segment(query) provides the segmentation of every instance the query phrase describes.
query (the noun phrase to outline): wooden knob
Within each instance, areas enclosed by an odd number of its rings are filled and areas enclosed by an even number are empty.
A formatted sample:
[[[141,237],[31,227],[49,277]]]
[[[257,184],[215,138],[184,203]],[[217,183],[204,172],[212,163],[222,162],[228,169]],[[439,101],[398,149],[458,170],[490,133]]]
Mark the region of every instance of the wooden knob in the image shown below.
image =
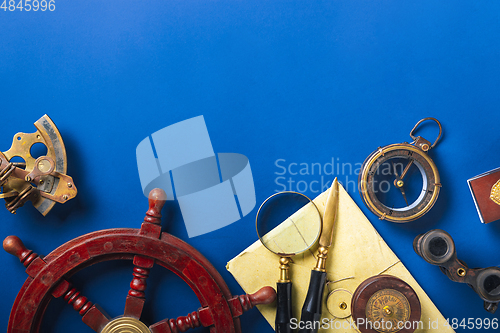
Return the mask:
[[[158,188],[154,188],[149,194],[149,209],[147,213],[147,215],[155,217],[161,217],[161,211],[167,199],[167,196],[164,190]]]
[[[271,287],[270,286],[266,286],[257,291],[256,293],[248,295],[252,306],[263,304],[268,304],[273,302],[276,298],[276,294],[275,290]]]
[[[30,252],[24,245],[20,238],[16,236],[9,236],[4,239],[3,243],[3,247],[6,252],[17,257],[22,261],[23,257],[25,257],[26,253]]]
[[[245,312],[253,308],[254,306],[262,304],[268,304],[274,302],[276,298],[276,292],[271,286],[267,286],[262,288],[253,294],[249,294],[238,296],[234,298],[240,301],[242,311]]]
[[[19,237],[15,236],[9,236],[4,239],[3,243],[3,247],[5,251],[12,255],[16,256],[20,261],[22,263],[27,267],[31,261],[37,257],[37,254],[32,255],[33,251],[27,249]],[[30,256],[29,260],[25,260],[29,258]]]
[[[156,188],[149,193],[149,199],[148,197],[149,205],[149,209],[146,213],[144,220],[144,222],[153,224],[157,225],[161,225],[161,211],[166,201],[167,197],[166,193],[162,189]]]

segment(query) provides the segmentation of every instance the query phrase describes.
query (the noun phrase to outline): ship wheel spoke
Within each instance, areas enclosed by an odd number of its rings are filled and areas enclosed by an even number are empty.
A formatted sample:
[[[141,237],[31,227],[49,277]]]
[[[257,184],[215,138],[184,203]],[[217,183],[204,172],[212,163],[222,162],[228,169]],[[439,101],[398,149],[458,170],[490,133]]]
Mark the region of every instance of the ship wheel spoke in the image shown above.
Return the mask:
[[[140,319],[146,299],[145,293],[147,285],[146,281],[149,275],[150,271],[154,264],[154,259],[136,255],[134,258],[133,278],[130,284],[130,289],[127,296],[125,304],[124,316],[133,318]]]
[[[133,278],[130,284],[130,289],[127,296],[125,305],[124,316],[136,319],[140,319],[145,303],[145,292],[147,285],[146,281],[154,264],[154,259],[145,256],[135,255],[133,261],[134,266],[133,273]],[[161,210],[167,199],[165,192],[159,189],[154,189],[150,194],[148,199],[149,207],[141,227],[140,234],[144,236],[159,239],[161,236]]]
[[[82,295],[80,291],[75,288],[66,280],[62,280],[55,289],[52,295],[56,298],[62,298],[76,311],[82,316],[82,321],[93,330],[96,332],[100,332],[110,321],[110,317],[98,304],[94,304],[88,300],[88,298]]]
[[[149,327],[150,333],[162,333],[185,332],[192,328],[196,328],[202,326],[208,327],[212,325],[211,316],[208,308],[203,308],[198,311],[193,312],[185,316],[179,317],[176,319],[165,319]],[[200,315],[207,318],[203,324],[200,318]]]
[[[178,317],[177,319],[165,319],[149,327],[150,333],[170,333],[185,332],[190,329],[200,327],[200,326],[207,327],[214,325],[214,320],[211,311],[209,307],[203,307],[185,316]],[[276,291],[271,287],[267,286],[262,288],[255,293],[250,295],[246,295],[236,296],[228,300],[228,304],[233,318],[241,316],[245,312],[260,304],[269,304],[275,301],[276,297]]]
[[[84,296],[65,279],[61,279],[53,289],[51,294],[55,298],[62,298],[78,312],[82,317],[82,321],[88,326],[96,332],[101,332],[102,328],[110,321],[110,318],[98,305],[91,302]],[[26,268],[28,275],[33,278],[38,271],[46,267],[47,263],[37,254],[26,248],[22,241],[16,236],[8,236],[3,243],[4,250],[17,257]]]
[[[17,257],[24,266],[29,277],[24,283],[22,292],[18,294],[10,315],[8,332],[31,332],[33,327],[40,327],[42,318],[39,314],[46,311],[48,297],[62,298],[80,314],[84,323],[95,332],[102,333],[136,332],[147,333],[177,333],[186,331],[196,327],[210,327],[210,331],[221,333],[231,332],[235,333],[242,332],[237,317],[257,304],[267,304],[275,301],[276,293],[272,287],[265,287],[254,294],[231,297],[230,291],[214,267],[198,252],[183,241],[161,231],[161,209],[166,200],[165,192],[156,188],[149,195],[149,208],[140,229],[117,229],[98,231],[80,237],[64,244],[44,258],[25,247],[17,236],[9,236],[4,240],[3,247],[9,253]],[[81,269],[97,262],[133,258],[132,280],[125,302],[124,315],[112,319],[96,304],[92,303],[67,281],[65,277],[76,273]],[[184,317],[163,320],[149,327],[140,321],[146,299],[146,282],[155,263],[176,273],[194,290],[204,307]],[[185,262],[179,258],[195,258],[187,268]],[[166,257],[167,253],[176,254]]]
[[[97,304],[94,304],[82,318],[82,321],[93,330],[96,332],[101,332],[104,327],[110,322],[110,318],[105,311],[100,308]]]

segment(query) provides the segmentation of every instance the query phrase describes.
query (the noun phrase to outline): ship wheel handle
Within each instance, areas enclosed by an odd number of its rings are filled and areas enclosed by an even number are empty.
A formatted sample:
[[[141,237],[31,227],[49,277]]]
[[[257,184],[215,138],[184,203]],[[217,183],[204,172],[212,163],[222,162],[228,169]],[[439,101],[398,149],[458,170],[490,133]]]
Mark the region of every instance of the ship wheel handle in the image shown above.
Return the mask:
[[[180,333],[199,326],[209,327],[211,333],[241,333],[239,316],[256,305],[272,303],[277,296],[273,288],[265,287],[253,294],[233,297],[219,273],[200,253],[183,241],[167,233],[161,233],[161,210],[167,198],[164,190],[154,189],[149,196],[149,208],[140,229],[115,229],[99,231],[84,235],[64,244],[43,258],[27,248],[17,236],[8,236],[3,243],[4,250],[17,257],[24,266],[29,277],[25,282],[14,303],[9,320],[8,333],[21,332],[40,333],[41,319],[51,297],[62,298],[82,316],[82,321],[94,331],[100,333]],[[134,266],[129,290],[125,300],[125,307],[123,316],[113,319],[98,305],[91,302],[68,282],[69,275],[96,263],[116,259],[131,259]],[[150,270],[155,264],[165,267],[181,277],[193,290],[200,301],[201,308],[183,317],[162,320],[148,327],[140,321],[146,298],[147,281]]]

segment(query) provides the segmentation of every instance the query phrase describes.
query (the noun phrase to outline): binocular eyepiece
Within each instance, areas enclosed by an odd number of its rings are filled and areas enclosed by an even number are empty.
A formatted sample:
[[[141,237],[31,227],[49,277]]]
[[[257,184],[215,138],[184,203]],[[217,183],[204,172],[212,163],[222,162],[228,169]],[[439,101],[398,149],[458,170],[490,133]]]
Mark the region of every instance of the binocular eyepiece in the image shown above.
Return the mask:
[[[447,232],[439,229],[434,229],[424,234],[418,235],[413,242],[413,246],[416,253],[426,261],[431,264],[439,266],[442,272],[452,281],[468,284],[483,300],[485,310],[491,313],[495,312],[500,301],[500,268],[496,267],[480,268],[471,269],[462,261],[457,258],[455,246],[453,239]]]

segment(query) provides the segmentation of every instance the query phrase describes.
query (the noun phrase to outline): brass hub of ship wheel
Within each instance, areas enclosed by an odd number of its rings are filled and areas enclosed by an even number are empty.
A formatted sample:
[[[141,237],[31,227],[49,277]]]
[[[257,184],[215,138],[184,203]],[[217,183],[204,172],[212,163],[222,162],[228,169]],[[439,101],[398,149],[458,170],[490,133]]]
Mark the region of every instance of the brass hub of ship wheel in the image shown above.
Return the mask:
[[[152,333],[149,329],[145,324],[138,320],[133,318],[127,317],[120,317],[109,322],[103,329],[100,333]]]

